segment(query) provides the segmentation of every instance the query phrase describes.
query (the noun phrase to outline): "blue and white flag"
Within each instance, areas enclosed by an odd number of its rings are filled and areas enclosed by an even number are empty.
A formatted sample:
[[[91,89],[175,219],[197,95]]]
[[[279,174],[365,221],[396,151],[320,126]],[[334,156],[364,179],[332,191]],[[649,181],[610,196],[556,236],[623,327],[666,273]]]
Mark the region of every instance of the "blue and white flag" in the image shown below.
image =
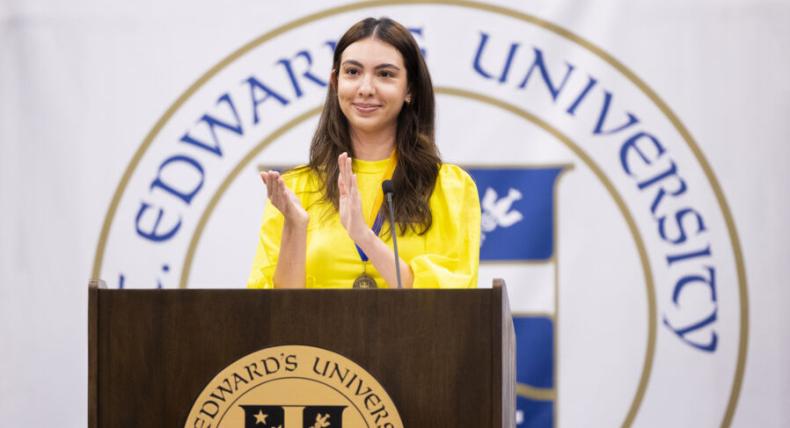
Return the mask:
[[[555,309],[554,298],[556,294],[554,237],[556,220],[555,209],[555,185],[563,167],[519,167],[515,168],[470,168],[469,172],[476,182],[481,200],[482,217],[481,238],[481,280],[490,283],[490,277],[504,277],[508,286],[516,336],[517,382],[517,427],[552,427],[554,422],[555,394],[555,356],[554,321]]]

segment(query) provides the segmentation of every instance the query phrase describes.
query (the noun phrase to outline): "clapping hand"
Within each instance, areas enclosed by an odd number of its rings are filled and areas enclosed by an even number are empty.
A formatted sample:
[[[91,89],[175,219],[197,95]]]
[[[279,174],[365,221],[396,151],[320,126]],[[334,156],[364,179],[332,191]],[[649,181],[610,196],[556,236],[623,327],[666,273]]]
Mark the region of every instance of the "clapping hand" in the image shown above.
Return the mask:
[[[285,218],[286,223],[293,225],[299,225],[306,226],[309,219],[308,214],[295,195],[285,184],[283,179],[277,171],[266,171],[260,172],[260,176],[267,188],[267,194],[273,205],[282,213]]]
[[[371,231],[362,213],[361,199],[357,185],[357,177],[352,171],[352,159],[344,152],[338,157],[339,173],[338,177],[339,199],[339,211],[341,222],[351,238],[356,244],[360,245],[365,238],[368,237]]]

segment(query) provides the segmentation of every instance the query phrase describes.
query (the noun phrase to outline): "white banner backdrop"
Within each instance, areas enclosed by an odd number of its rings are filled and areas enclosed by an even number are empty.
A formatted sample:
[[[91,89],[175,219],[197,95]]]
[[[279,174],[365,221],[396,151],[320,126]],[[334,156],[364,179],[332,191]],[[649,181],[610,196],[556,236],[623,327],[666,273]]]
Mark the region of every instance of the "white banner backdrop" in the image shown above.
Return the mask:
[[[223,5],[176,2],[166,5],[36,1],[0,5],[0,142],[0,187],[3,203],[0,230],[0,414],[17,425],[86,426],[87,278],[100,276],[113,288],[242,287],[251,264],[264,193],[255,173],[260,166],[287,166],[303,162],[325,89],[333,42],[350,24],[366,16],[390,16],[409,26],[423,49],[437,89],[439,145],[445,159],[471,170],[483,198],[486,237],[482,251],[481,287],[498,275],[507,280],[517,321],[548,321],[548,381],[519,377],[520,426],[718,426],[783,426],[790,423],[789,317],[781,305],[790,295],[780,284],[790,272],[783,253],[790,236],[787,224],[790,149],[786,146],[790,60],[781,50],[790,40],[790,4],[744,1],[728,2],[454,2],[289,2],[287,6],[240,1]],[[550,209],[536,214],[529,209],[537,204]]]

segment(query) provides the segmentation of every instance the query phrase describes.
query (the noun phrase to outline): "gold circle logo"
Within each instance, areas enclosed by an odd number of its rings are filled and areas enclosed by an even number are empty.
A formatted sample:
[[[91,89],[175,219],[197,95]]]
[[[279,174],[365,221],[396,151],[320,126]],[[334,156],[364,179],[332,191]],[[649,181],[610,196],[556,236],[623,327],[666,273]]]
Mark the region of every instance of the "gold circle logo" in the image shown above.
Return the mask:
[[[337,353],[311,346],[287,345],[263,349],[245,356],[231,364],[214,377],[198,396],[185,423],[186,428],[230,427],[261,428],[308,427],[312,428],[371,427],[394,428],[404,427],[398,412],[390,397],[378,381],[359,365]]]

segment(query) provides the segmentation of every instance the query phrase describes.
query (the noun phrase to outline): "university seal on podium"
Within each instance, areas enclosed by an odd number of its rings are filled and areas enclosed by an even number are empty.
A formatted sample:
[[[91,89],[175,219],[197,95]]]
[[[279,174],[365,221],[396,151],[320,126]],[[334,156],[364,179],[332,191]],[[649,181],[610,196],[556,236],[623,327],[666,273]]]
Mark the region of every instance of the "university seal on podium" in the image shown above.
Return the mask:
[[[402,428],[403,424],[392,400],[376,379],[354,362],[336,353],[316,347],[292,345],[262,349],[233,362],[214,377],[198,396],[185,422],[185,428],[231,427],[248,428],[312,428],[373,427]]]

